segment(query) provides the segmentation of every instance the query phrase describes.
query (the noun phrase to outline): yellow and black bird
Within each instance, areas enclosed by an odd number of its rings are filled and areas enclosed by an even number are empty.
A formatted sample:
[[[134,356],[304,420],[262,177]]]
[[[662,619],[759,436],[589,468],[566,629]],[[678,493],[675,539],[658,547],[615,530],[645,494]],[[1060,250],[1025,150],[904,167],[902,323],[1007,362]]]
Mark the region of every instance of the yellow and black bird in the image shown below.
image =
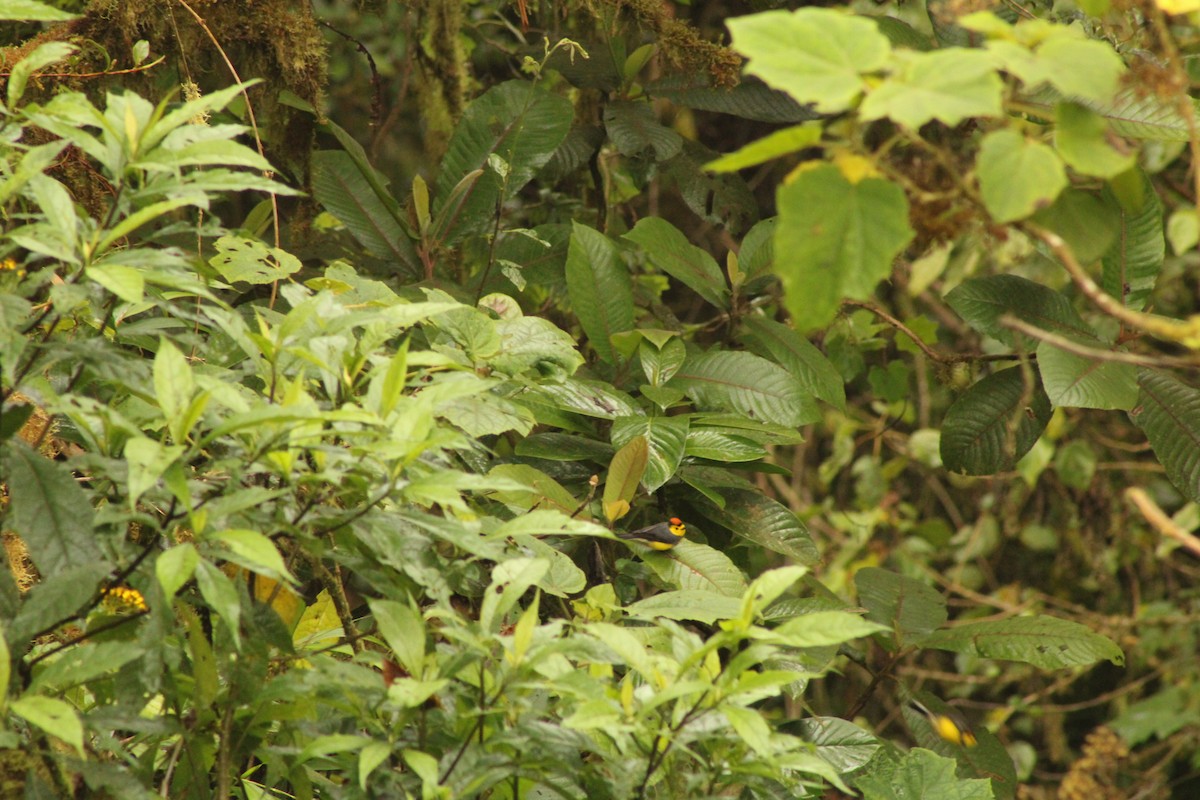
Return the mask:
[[[976,747],[977,739],[964,717],[955,710],[948,707],[941,711],[934,711],[915,699],[909,699],[909,705],[928,719],[932,728],[939,737],[949,743],[969,748]]]
[[[616,532],[618,538],[639,541],[656,550],[663,551],[669,550],[676,546],[686,536],[686,526],[680,518],[672,517],[668,520],[630,532]]]

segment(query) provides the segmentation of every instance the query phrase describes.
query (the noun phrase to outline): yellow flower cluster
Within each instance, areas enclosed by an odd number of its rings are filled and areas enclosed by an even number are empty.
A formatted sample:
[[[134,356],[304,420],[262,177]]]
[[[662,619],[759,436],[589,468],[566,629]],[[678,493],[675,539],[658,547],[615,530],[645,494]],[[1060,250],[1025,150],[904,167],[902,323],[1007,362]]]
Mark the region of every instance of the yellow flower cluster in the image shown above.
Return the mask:
[[[104,592],[104,602],[105,610],[114,614],[135,613],[146,612],[148,607],[141,593],[134,589],[127,587],[113,587]]]
[[[14,272],[18,278],[23,278],[26,273],[24,269],[19,268],[18,262],[14,259],[10,257],[0,260],[0,272]]]

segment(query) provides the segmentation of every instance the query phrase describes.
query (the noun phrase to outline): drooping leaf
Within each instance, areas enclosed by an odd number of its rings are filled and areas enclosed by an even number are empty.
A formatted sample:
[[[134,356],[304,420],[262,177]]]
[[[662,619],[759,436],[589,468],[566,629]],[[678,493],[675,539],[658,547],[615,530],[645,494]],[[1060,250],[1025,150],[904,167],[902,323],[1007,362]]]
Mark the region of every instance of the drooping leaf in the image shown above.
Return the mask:
[[[953,798],[957,800],[994,800],[995,796],[988,780],[975,778],[961,779],[956,775],[957,763],[954,759],[941,756],[927,749],[915,748],[900,758],[873,761],[862,773],[855,776],[853,784],[863,795],[864,800],[895,800],[899,798]]]
[[[645,85],[644,89],[651,97],[662,97],[678,105],[700,110],[723,113],[757,121],[787,124],[817,119],[818,115],[810,108],[797,103],[785,92],[771,88],[753,78],[746,78],[735,87],[714,87],[705,72],[689,75],[670,75]]]
[[[719,158],[704,165],[705,169],[718,172],[726,172],[740,170],[766,162],[811,146],[820,140],[821,128],[811,122],[780,130],[752,142],[736,151],[723,155]]]
[[[729,20],[733,47],[750,58],[746,71],[761,78],[770,86],[785,91],[801,103],[813,103],[819,112],[834,113],[846,110],[865,88],[863,75],[885,67],[891,49],[888,40],[869,19],[855,17],[832,9],[805,8],[793,12],[771,11]]]
[[[985,277],[968,279],[946,295],[946,302],[975,330],[1016,347],[1031,348],[1037,344],[1028,337],[1017,334],[1003,326],[1000,321],[1008,314],[1044,330],[1094,341],[1095,333],[1079,315],[1066,296],[1043,285],[1015,275],[993,275]]]
[[[1110,137],[1109,124],[1102,116],[1084,106],[1074,103],[1061,103],[1057,111],[1057,125],[1055,129],[1055,145],[1059,154],[1068,165],[1081,174],[1107,178],[1112,178],[1128,170],[1136,163],[1137,154],[1127,147],[1117,148]]]
[[[794,428],[817,420],[820,416],[806,413],[806,398],[811,411],[811,397],[796,378],[779,366],[750,353],[713,351],[690,356],[668,385],[679,387],[701,407],[735,410],[758,420]]]
[[[681,231],[670,223],[658,217],[645,217],[638,222],[632,230],[622,237],[642,247],[653,265],[695,291],[716,308],[726,309],[729,305],[729,290],[721,270],[708,252],[690,243]]]
[[[1064,407],[1129,410],[1137,403],[1138,395],[1137,368],[1131,364],[1094,360],[1065,351],[1047,342],[1042,342],[1037,349],[1039,371],[1047,395],[1054,407]]]
[[[840,409],[845,408],[845,385],[842,376],[828,359],[816,347],[790,327],[761,316],[753,316],[742,320],[746,332],[743,339],[751,351],[775,361],[788,370],[810,394]]]
[[[685,539],[665,554],[659,553],[646,548],[642,556],[644,562],[664,583],[682,590],[700,590],[725,595],[740,600],[746,585],[744,573],[723,553],[709,546],[689,541]]]
[[[1040,208],[1049,206],[1068,183],[1062,162],[1053,149],[1042,143],[1029,140],[1016,131],[1004,129],[985,135],[978,157],[978,170],[981,194],[988,211],[997,222],[1011,222],[1031,215]]]
[[[941,456],[946,469],[970,475],[986,475],[1010,469],[1034,444],[1048,423],[1052,409],[1036,373],[1031,373],[1027,382],[1025,369],[1018,367],[996,372],[979,381],[962,394],[947,411],[944,419],[940,447]]]
[[[902,648],[915,638],[930,633],[944,624],[948,617],[945,600],[940,593],[926,584],[912,578],[878,568],[868,567],[855,572],[854,580],[860,602],[867,610],[867,619],[890,627],[897,647]]]
[[[697,508],[704,516],[755,546],[764,548],[788,557],[795,563],[809,565],[816,563],[821,556],[807,528],[797,515],[780,503],[756,491],[735,489],[723,492],[725,503],[723,507],[710,503],[698,504]]]
[[[603,502],[605,517],[610,522],[616,521],[627,514],[638,487],[646,471],[649,457],[649,445],[645,436],[635,436],[616,452],[610,464],[603,494]]]
[[[648,445],[648,459],[642,482],[647,492],[654,493],[675,474],[683,457],[685,445],[688,438],[689,420],[687,416],[619,417],[614,421],[611,435],[614,446],[621,447],[636,437],[644,437]]]
[[[853,184],[835,166],[825,165],[803,172],[778,191],[777,200],[780,213],[774,241],[775,253],[788,253],[788,259],[776,259],[776,270],[783,282],[787,306],[797,330],[804,332],[823,326],[833,319],[843,298],[863,299],[869,296],[879,282],[890,274],[893,260],[912,239],[913,232],[908,223],[908,204],[902,189],[890,181],[868,177]]]
[[[446,244],[454,244],[467,234],[482,231],[490,226],[499,204],[523,188],[550,159],[569,131],[574,114],[570,101],[527,81],[513,80],[494,87],[472,101],[456,127],[439,170],[434,214],[440,240]],[[476,170],[484,171],[462,195],[452,196],[453,189],[464,177]],[[507,175],[501,176],[488,162],[492,155],[499,157],[506,166]]]
[[[1103,256],[1103,273],[1101,283],[1106,292],[1123,301],[1127,307],[1137,310],[1143,309],[1163,267],[1165,255],[1163,208],[1147,175],[1139,171],[1141,189],[1141,203],[1132,209],[1117,203],[1120,213],[1118,234],[1112,246]],[[1106,197],[1113,197],[1111,189],[1106,187]]]
[[[566,264],[566,280],[572,307],[593,348],[603,361],[612,365],[617,364],[617,355],[612,342],[612,335],[633,329],[634,313],[631,277],[615,243],[603,234],[590,227],[574,222]]]
[[[1131,418],[1146,435],[1156,456],[1166,469],[1171,482],[1188,498],[1195,502],[1200,502],[1200,392],[1165,373],[1149,369],[1140,371],[1138,378],[1140,390],[1137,404],[1130,413]]]
[[[934,632],[920,641],[920,646],[982,657],[1026,662],[1043,669],[1087,666],[1101,660],[1107,660],[1119,666],[1124,664],[1124,653],[1113,641],[1076,622],[1047,616],[1033,616],[971,622]]]
[[[317,151],[312,158],[312,177],[314,196],[334,216],[342,222],[362,246],[379,258],[387,258],[404,267],[409,274],[414,276],[418,273],[419,261],[411,239],[388,205],[349,154],[341,151]]]
[[[605,105],[603,119],[609,137],[620,153],[627,156],[636,156],[651,153],[655,161],[663,162],[677,155],[683,147],[683,137],[657,120],[648,102],[614,101]]]
[[[728,595],[700,589],[691,589],[663,592],[625,607],[625,611],[633,618],[652,620],[659,617],[675,620],[694,620],[710,624],[722,619],[729,619],[737,616],[740,610],[740,601]]]
[[[10,511],[6,527],[22,538],[33,562],[43,576],[57,574],[71,567],[95,564],[104,560],[93,529],[93,509],[89,499],[65,465],[34,452],[18,438],[4,444]]]

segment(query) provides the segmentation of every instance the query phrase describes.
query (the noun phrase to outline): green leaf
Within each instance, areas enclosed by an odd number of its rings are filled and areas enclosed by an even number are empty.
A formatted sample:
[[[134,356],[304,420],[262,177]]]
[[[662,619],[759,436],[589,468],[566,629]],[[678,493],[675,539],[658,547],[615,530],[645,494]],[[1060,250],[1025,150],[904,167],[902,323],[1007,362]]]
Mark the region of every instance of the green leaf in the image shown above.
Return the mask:
[[[1137,405],[1130,413],[1130,417],[1146,435],[1155,455],[1165,468],[1172,483],[1190,500],[1200,503],[1200,392],[1165,373],[1147,369],[1139,371],[1138,380],[1140,391]]]
[[[625,607],[626,614],[634,618],[648,620],[663,618],[675,620],[696,620],[710,625],[719,620],[737,617],[740,612],[740,601],[728,595],[699,589],[663,592]]]
[[[779,130],[704,165],[705,169],[717,172],[730,172],[752,167],[811,146],[820,141],[822,130],[821,126],[811,123],[806,123]]]
[[[224,622],[236,646],[240,649],[240,630],[241,608],[237,589],[232,582],[222,571],[206,560],[200,560],[195,573],[197,585],[205,601],[219,616]]]
[[[606,519],[611,523],[627,514],[638,487],[646,471],[649,457],[649,445],[645,436],[635,436],[617,451],[610,463],[603,493],[603,506]]]
[[[1141,188],[1141,203],[1130,209],[1120,204],[1120,223],[1116,241],[1103,257],[1103,272],[1101,283],[1106,292],[1124,302],[1127,307],[1136,310],[1143,310],[1164,265],[1165,247],[1163,224],[1163,208],[1148,175],[1139,170],[1137,174]],[[1106,186],[1105,197],[1116,199],[1111,188]]]
[[[142,648],[125,641],[112,641],[95,644],[85,643],[75,646],[58,656],[35,667],[33,680],[30,685],[30,691],[60,692],[73,687],[84,685],[100,677],[114,672],[129,662],[142,657],[145,653]]]
[[[219,238],[213,245],[217,253],[208,261],[226,281],[248,283],[252,285],[263,285],[282,280],[299,271],[301,267],[299,259],[282,249],[268,246],[263,242],[240,236],[227,235]]]
[[[380,633],[402,667],[413,677],[419,677],[423,674],[426,649],[426,629],[425,622],[420,612],[409,604],[383,599],[369,598],[367,601]]]
[[[7,104],[9,109],[14,109],[23,95],[29,78],[40,69],[67,58],[76,52],[78,48],[65,42],[51,41],[39,44],[12,67],[8,75],[7,88]],[[40,17],[41,19],[71,19],[75,16],[23,0],[27,4],[23,9],[19,6],[15,13],[20,14],[43,9],[64,15],[56,17]],[[6,7],[0,14],[0,19],[19,19],[24,18],[11,16],[15,11]],[[34,20],[39,17],[28,17]]]
[[[246,529],[227,529],[204,536],[204,541],[219,543],[229,549],[232,560],[252,571],[270,578],[294,584],[298,583],[287,568],[279,551],[272,540],[260,532]]]
[[[1067,97],[1077,97],[1097,103],[1104,103],[1112,100],[1119,86],[1121,77],[1126,70],[1124,62],[1107,41],[1090,39],[1074,35],[1060,35],[1051,38],[1037,48],[1036,53],[1047,74],[1049,82]]]
[[[794,720],[793,725],[800,737],[813,745],[817,754],[841,774],[846,774],[866,765],[882,746],[880,740],[868,731],[850,721],[835,717],[812,716]]]
[[[651,105],[647,102],[637,102],[617,100],[604,104],[603,119],[608,136],[622,155],[634,157],[652,151],[654,161],[661,162],[671,159],[681,151],[684,138],[675,131],[665,126],[656,119]]]
[[[855,572],[854,579],[860,602],[867,610],[867,619],[887,626],[891,629],[897,648],[905,647],[913,638],[928,634],[940,627],[949,618],[945,600],[940,593],[926,584],[912,578],[878,568],[868,567]]]
[[[78,15],[62,10],[36,0],[5,0],[0,7],[0,20],[13,21],[43,21],[50,22],[65,21],[78,18]]]
[[[93,508],[88,497],[64,463],[53,461],[33,451],[18,438],[4,444],[4,450],[10,508],[5,527],[20,536],[28,549],[30,558],[42,576],[54,575],[70,567],[90,565],[102,561],[102,554],[95,538]]]
[[[825,325],[833,319],[843,298],[864,299],[870,296],[877,284],[891,273],[893,260],[914,237],[908,222],[908,204],[902,188],[888,181],[870,177],[853,184],[834,166],[824,165],[799,173],[792,182],[779,189],[777,199],[780,214],[775,234],[775,253],[788,253],[788,259],[775,262],[784,286],[788,310],[797,329],[802,333]]]
[[[1036,340],[1015,333],[1003,326],[1000,321],[1005,315],[1011,315],[1041,329],[1095,342],[1095,333],[1079,315],[1066,296],[1043,285],[1015,275],[1002,274],[966,280],[946,295],[946,302],[975,330],[1018,348],[1025,349],[1036,346]]]
[[[444,245],[453,244],[469,233],[482,231],[490,227],[499,205],[526,185],[549,160],[568,133],[574,114],[571,102],[530,82],[515,80],[495,86],[471,102],[456,127],[439,170],[434,216],[439,238]],[[481,168],[484,173],[462,194],[452,198],[452,190],[465,175]],[[508,165],[508,176],[503,178],[489,166],[489,157],[494,155]]]
[[[707,502],[696,505],[701,514],[750,543],[785,556],[800,564],[809,565],[818,563],[820,555],[807,528],[797,515],[780,503],[754,490],[734,489],[723,493],[726,502],[723,508]]]
[[[761,316],[753,316],[743,319],[744,334],[741,338],[752,352],[775,361],[786,369],[797,379],[807,392],[839,409],[845,409],[845,383],[837,368],[813,345],[789,326]]]
[[[987,475],[1011,469],[1034,444],[1048,423],[1052,409],[1036,373],[1030,375],[1031,385],[1026,384],[1025,370],[1019,366],[997,372],[982,379],[960,396],[948,410],[944,418],[940,446],[940,452],[945,467],[951,471],[971,475]]]
[[[181,419],[190,405],[196,390],[194,379],[186,359],[174,344],[165,338],[160,338],[158,350],[155,355],[153,372],[155,397],[168,422]],[[177,444],[183,444],[177,439]]]
[[[841,611],[819,611],[794,617],[774,628],[756,633],[754,637],[792,647],[807,648],[835,645],[888,630],[885,626],[868,620],[859,615]]]
[[[1038,367],[1046,393],[1051,403],[1056,407],[1091,408],[1111,410],[1115,409],[1130,410],[1138,401],[1137,368],[1131,364],[1094,360],[1062,350],[1047,342],[1042,342],[1037,349]]]
[[[670,380],[678,371],[686,359],[686,347],[681,339],[673,337],[661,346],[657,346],[645,336],[638,346],[638,357],[644,373],[653,386],[660,387]]]
[[[689,418],[685,416],[657,417],[634,416],[617,418],[613,424],[611,435],[614,447],[622,447],[637,437],[643,437],[648,444],[648,460],[641,481],[648,493],[653,493],[674,476],[683,457],[689,430]]]
[[[714,87],[706,71],[684,75],[671,75],[649,83],[643,87],[648,95],[667,99],[678,106],[732,115],[758,121],[786,124],[814,120],[818,116],[811,108],[801,105],[784,92],[770,88],[754,78],[745,79],[733,87]]]
[[[779,366],[752,354],[743,352],[714,351],[690,356],[669,384],[685,391],[700,407],[735,410],[754,419],[790,427],[797,427],[819,419],[819,415],[811,416],[811,400],[806,410],[805,403],[809,396],[797,379]]]
[[[681,231],[670,223],[658,217],[644,217],[623,238],[638,244],[646,253],[652,265],[689,287],[711,304],[721,309],[728,309],[730,300],[729,290],[722,272],[710,254],[706,251],[690,243]]]
[[[55,737],[72,746],[80,758],[84,758],[83,739],[83,725],[74,707],[65,701],[48,697],[32,695],[25,695],[11,702],[8,707],[10,711],[50,735]]]
[[[407,273],[415,276],[420,271],[420,262],[408,233],[398,220],[390,205],[396,201],[384,197],[377,189],[379,179],[374,183],[365,175],[361,166],[347,153],[340,151],[318,151],[312,155],[312,181],[314,197],[328,212],[341,221],[360,244],[377,257],[387,258],[404,267]]]
[[[1175,255],[1181,255],[1193,249],[1200,241],[1200,221],[1195,207],[1181,207],[1172,212],[1167,223],[1167,237],[1170,242]]]
[[[949,126],[955,126],[968,117],[1000,117],[1003,85],[997,73],[992,58],[981,49],[951,48],[924,53],[898,50],[896,56],[903,66],[868,94],[860,109],[861,118],[869,120],[888,118],[914,131],[931,120],[937,120]]]
[[[140,271],[131,267],[115,264],[89,264],[85,271],[88,278],[99,284],[122,300],[132,304],[139,304],[144,300],[145,279]]]
[[[181,445],[167,446],[143,436],[138,436],[128,439],[123,454],[128,466],[128,477],[127,488],[130,511],[136,510],[138,501],[144,493],[155,486],[166,471],[173,464],[184,454],[187,448]]]
[[[609,444],[593,440],[583,436],[561,433],[544,432],[533,434],[519,441],[516,446],[515,451],[518,456],[558,461],[593,461],[599,463],[607,463],[615,451]]]
[[[618,359],[612,343],[612,335],[633,329],[634,319],[632,279],[615,243],[599,231],[575,222],[572,229],[565,271],[567,285],[572,307],[592,347],[604,362],[614,366]]]
[[[1034,222],[1055,232],[1065,240],[1081,264],[1090,264],[1098,260],[1108,252],[1117,241],[1119,229],[1121,225],[1120,206],[1110,192],[1102,195],[1089,191],[1068,186],[1059,196],[1052,205],[1037,212],[1033,218]]]
[[[184,542],[168,549],[161,553],[155,562],[155,574],[169,603],[180,589],[192,578],[199,563],[199,555],[191,542]]]
[[[733,47],[749,57],[748,73],[760,77],[769,85],[787,92],[801,103],[812,102],[821,113],[835,113],[848,110],[865,88],[863,74],[878,71],[886,66],[891,50],[889,42],[872,21],[830,9],[805,8],[792,12],[774,11],[728,20]]]
[[[646,565],[666,584],[682,590],[701,590],[740,599],[746,588],[745,575],[724,553],[708,546],[684,539],[664,555],[644,547],[642,558]]]
[[[1030,141],[1016,131],[1006,129],[993,132],[984,137],[978,157],[978,173],[982,198],[988,211],[997,222],[1010,222],[1029,216],[1042,207],[1050,205],[1067,184],[1066,176],[1060,159],[1053,149],[1039,142]]]
[[[1112,178],[1126,171],[1135,165],[1138,156],[1127,147],[1119,149],[1115,146],[1108,122],[1100,115],[1084,106],[1074,103],[1064,102],[1058,106],[1055,133],[1055,146],[1059,154],[1066,163],[1081,174],[1105,178]]]
[[[877,759],[868,764],[864,771],[854,777],[853,785],[862,793],[864,800],[898,800],[902,798],[937,798],[941,800],[993,800],[994,794],[989,780],[973,778],[963,779],[956,776],[958,765],[957,760],[940,756],[930,750],[914,748],[898,759]]]
[[[1028,616],[966,623],[932,633],[920,642],[920,646],[980,657],[1024,662],[1045,669],[1087,666],[1103,659],[1121,667],[1124,663],[1124,653],[1114,642],[1078,623],[1049,616]]]

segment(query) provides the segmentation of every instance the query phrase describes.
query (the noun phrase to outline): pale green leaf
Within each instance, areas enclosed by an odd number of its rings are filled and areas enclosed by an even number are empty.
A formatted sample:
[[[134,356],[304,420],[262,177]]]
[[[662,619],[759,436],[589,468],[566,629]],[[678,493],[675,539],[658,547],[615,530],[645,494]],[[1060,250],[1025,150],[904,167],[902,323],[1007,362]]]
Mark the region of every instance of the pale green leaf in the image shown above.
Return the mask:
[[[978,171],[981,194],[988,211],[997,222],[1009,222],[1029,216],[1040,208],[1050,205],[1067,184],[1062,162],[1053,149],[1039,142],[1030,141],[1016,131],[1005,129],[990,133],[984,138],[978,158]]]
[[[932,119],[953,127],[966,118],[999,116],[1002,112],[1001,102],[1003,85],[996,71],[993,60],[983,51],[961,48],[950,48],[926,53],[906,52],[901,68],[868,94],[860,109],[861,116],[867,120],[888,118],[914,131]]]

